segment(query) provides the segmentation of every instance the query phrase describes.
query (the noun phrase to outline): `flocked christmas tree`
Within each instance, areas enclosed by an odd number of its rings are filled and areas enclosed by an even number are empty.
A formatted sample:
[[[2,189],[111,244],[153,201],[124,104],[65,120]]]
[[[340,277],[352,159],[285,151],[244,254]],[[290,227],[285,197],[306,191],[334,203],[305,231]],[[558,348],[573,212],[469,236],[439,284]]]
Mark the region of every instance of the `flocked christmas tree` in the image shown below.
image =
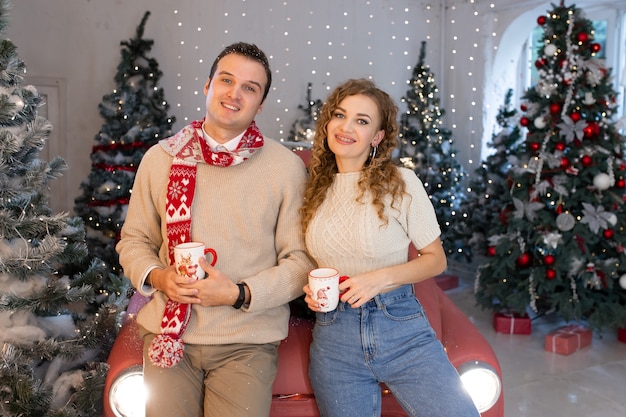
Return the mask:
[[[168,115],[169,105],[164,98],[164,91],[158,85],[162,75],[157,60],[148,56],[154,41],[143,38],[145,25],[150,13],[146,11],[133,39],[122,41],[121,59],[115,77],[116,87],[114,91],[104,96],[99,106],[99,111],[105,122],[94,138],[97,143],[93,148],[91,154],[92,168],[86,181],[81,184],[82,193],[75,201],[74,211],[85,221],[87,232],[87,241],[90,253],[107,262],[116,274],[121,270],[115,246],[119,239],[119,234],[123,225],[137,168],[146,150],[163,138],[170,136],[175,117]]]
[[[521,164],[513,169],[510,193],[513,204],[503,209],[507,219],[506,231],[489,236],[489,259],[478,269],[475,289],[478,304],[493,310],[537,314],[555,312],[566,320],[584,320],[595,329],[626,324],[626,237],[625,185],[624,138],[616,126],[616,94],[611,84],[611,72],[597,55],[602,46],[595,42],[592,22],[585,18],[581,9],[560,4],[537,20],[543,28],[542,42],[535,64],[539,73],[539,81],[524,93],[520,123],[528,131],[518,155]]]
[[[402,99],[407,105],[407,112],[400,117],[400,144],[398,158],[402,165],[414,170],[423,183],[434,205],[442,231],[442,239],[444,248],[448,254],[458,255],[463,253],[463,242],[450,234],[450,227],[455,221],[456,212],[465,195],[462,186],[465,171],[456,158],[452,132],[443,125],[444,110],[439,107],[439,92],[432,72],[425,62],[426,42],[422,42],[418,62],[413,70],[412,77],[409,82],[410,88]]]
[[[88,258],[84,225],[80,217],[71,217],[66,213],[52,213],[49,207],[49,183],[59,177],[66,168],[65,162],[58,157],[47,163],[38,157],[48,139],[53,126],[36,112],[43,99],[33,86],[23,85],[27,67],[18,55],[16,45],[3,37],[0,41],[0,415],[4,417],[41,417],[100,416],[102,411],[102,392],[107,369],[105,361],[116,333],[118,314],[124,306],[124,296],[99,294],[95,292],[108,272],[102,261]],[[7,24],[8,1],[0,0],[0,32],[2,37]]]
[[[512,90],[508,90],[505,96],[505,101],[498,111],[496,118],[499,130],[492,135],[492,139],[487,145],[491,152],[473,173],[470,178],[468,191],[465,200],[461,202],[456,218],[456,222],[451,226],[454,234],[464,241],[465,254],[471,262],[474,255],[483,256],[487,255],[486,237],[505,224],[506,220],[499,215],[502,207],[511,203],[509,174],[512,164],[516,164],[515,154],[522,140],[521,130],[518,124],[517,110],[511,105]]]

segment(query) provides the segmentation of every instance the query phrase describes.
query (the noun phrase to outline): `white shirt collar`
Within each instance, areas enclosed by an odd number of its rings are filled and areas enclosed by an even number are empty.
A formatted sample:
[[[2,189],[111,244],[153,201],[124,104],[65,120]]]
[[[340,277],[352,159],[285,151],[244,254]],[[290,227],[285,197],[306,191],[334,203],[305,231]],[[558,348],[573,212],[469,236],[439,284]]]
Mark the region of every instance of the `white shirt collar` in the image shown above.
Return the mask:
[[[204,129],[204,127],[201,129],[203,137],[207,142],[211,150],[215,152],[222,150],[222,152],[224,147],[229,151],[234,151],[238,147],[239,143],[243,136],[245,131],[238,135],[232,139],[222,144],[218,142],[208,134]]]

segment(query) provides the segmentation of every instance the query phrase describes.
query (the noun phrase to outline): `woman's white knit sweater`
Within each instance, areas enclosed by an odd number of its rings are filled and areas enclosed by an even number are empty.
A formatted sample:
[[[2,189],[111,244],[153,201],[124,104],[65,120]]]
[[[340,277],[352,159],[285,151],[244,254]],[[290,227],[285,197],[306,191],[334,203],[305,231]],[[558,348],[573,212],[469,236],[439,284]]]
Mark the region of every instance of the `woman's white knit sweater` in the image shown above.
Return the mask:
[[[407,192],[397,210],[390,207],[390,197],[386,202],[385,212],[389,221],[384,227],[371,201],[371,194],[366,194],[361,202],[357,201],[358,192],[357,183],[361,175],[361,172],[336,174],[325,200],[310,223],[306,235],[307,250],[320,267],[332,267],[338,270],[341,275],[351,276],[381,268],[408,262],[408,245],[411,241],[418,250],[426,246],[439,237],[440,230],[434,209],[421,182],[412,170],[400,168],[401,175],[405,182]]]

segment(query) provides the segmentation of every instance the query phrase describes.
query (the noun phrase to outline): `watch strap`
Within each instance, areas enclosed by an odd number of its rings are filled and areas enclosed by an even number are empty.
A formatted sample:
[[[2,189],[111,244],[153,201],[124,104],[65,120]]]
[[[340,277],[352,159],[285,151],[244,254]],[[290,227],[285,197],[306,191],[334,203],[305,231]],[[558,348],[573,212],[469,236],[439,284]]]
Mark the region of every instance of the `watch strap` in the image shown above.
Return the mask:
[[[239,289],[239,295],[232,307],[236,309],[240,309],[243,305],[245,301],[245,284],[241,283],[238,283],[237,285]]]

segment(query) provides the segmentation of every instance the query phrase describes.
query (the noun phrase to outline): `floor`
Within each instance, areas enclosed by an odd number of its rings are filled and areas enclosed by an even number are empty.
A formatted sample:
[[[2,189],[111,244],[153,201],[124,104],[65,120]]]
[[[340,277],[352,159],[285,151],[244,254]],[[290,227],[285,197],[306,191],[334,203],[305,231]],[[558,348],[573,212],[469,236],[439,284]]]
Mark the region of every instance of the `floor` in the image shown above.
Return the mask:
[[[505,403],[505,417],[626,417],[626,344],[618,340],[616,332],[608,331],[600,335],[594,334],[591,346],[566,356],[544,351],[544,340],[547,333],[565,324],[557,319],[544,317],[532,320],[532,333],[528,335],[512,335],[496,333],[492,324],[492,313],[476,307],[473,295],[473,268],[456,263],[447,271],[459,275],[459,287],[445,291],[447,295],[467,314],[491,344],[500,362],[503,374],[503,384]]]

